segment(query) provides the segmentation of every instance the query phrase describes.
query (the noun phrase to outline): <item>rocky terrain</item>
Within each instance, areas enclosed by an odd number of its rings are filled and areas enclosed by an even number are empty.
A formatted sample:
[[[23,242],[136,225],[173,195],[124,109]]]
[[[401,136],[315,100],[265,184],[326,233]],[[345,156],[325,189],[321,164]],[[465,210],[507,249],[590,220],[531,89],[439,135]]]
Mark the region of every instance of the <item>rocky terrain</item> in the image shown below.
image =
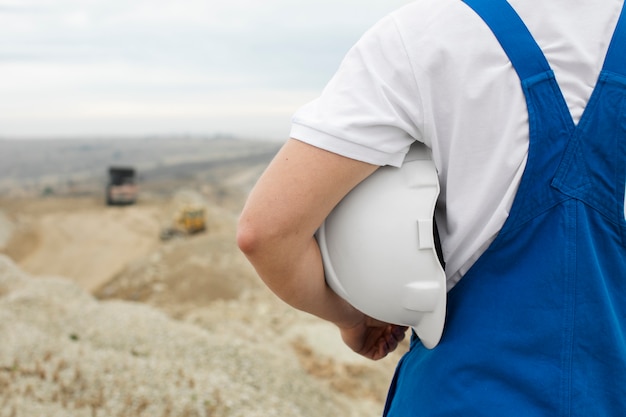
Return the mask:
[[[117,142],[50,142],[45,145],[0,141],[0,283],[0,417],[84,417],[289,416],[380,416],[394,367],[405,346],[384,361],[372,362],[357,356],[343,345],[334,326],[287,307],[264,287],[237,248],[234,239],[235,224],[246,194],[279,145],[230,139],[188,139]],[[207,209],[207,229],[202,233],[161,241],[159,232],[171,219],[171,198],[179,189],[192,189],[204,198]],[[102,191],[105,168],[111,161],[139,167],[141,193],[136,205],[117,207],[105,206]]]

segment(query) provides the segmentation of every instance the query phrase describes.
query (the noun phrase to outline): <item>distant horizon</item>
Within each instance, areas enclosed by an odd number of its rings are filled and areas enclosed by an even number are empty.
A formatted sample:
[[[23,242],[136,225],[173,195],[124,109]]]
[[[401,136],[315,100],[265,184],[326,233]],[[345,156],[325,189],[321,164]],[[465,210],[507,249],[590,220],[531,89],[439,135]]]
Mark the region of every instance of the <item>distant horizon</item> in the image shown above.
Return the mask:
[[[213,133],[190,133],[172,132],[174,133],[136,134],[88,134],[66,135],[0,135],[0,141],[70,141],[91,140],[95,141],[108,140],[141,140],[164,139],[173,139],[212,140],[233,140],[279,142],[287,140],[287,137],[281,138],[266,136],[258,136],[238,135],[225,132]]]

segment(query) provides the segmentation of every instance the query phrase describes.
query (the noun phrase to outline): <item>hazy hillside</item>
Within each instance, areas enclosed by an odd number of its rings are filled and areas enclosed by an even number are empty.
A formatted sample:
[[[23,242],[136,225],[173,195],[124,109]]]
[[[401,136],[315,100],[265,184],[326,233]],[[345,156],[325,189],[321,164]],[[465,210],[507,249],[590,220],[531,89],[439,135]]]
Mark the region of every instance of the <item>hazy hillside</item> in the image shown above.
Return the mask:
[[[131,166],[137,169],[141,183],[148,190],[171,191],[174,187],[202,185],[204,180],[214,185],[219,183],[222,176],[227,176],[224,171],[241,170],[265,164],[275,153],[280,145],[275,142],[268,142],[219,137],[211,138],[179,137],[153,137],[151,138],[114,139],[18,140],[0,140],[0,196],[29,196],[45,194],[66,195],[88,194],[99,192],[107,180],[107,171],[110,166]]]

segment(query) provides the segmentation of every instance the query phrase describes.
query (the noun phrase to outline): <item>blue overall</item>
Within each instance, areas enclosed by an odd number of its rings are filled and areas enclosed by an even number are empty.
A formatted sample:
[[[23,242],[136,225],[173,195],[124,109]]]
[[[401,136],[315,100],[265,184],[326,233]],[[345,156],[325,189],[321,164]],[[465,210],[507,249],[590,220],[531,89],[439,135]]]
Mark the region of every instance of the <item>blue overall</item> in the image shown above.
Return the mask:
[[[442,340],[434,350],[428,350],[413,336],[410,349],[400,361],[391,385],[384,415],[388,417],[425,416],[459,416],[530,417],[539,416],[626,417],[626,224],[624,210],[624,196],[626,181],[626,18],[622,12],[594,91],[579,123],[574,123],[549,64],[522,21],[505,0],[465,0],[487,23],[509,57],[521,81],[528,107],[530,138],[527,165],[508,218],[495,240],[464,277],[448,294],[448,317]]]

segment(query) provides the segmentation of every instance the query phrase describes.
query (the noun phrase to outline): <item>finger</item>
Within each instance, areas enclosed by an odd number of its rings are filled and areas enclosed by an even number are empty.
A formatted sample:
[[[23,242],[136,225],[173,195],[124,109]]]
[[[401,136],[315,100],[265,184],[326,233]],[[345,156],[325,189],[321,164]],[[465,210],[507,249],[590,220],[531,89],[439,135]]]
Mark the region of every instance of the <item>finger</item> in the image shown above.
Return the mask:
[[[401,326],[391,325],[387,330],[384,335],[385,340],[385,348],[384,350],[385,356],[391,352],[395,351],[402,340],[404,340],[407,327],[405,326]]]
[[[398,333],[394,328],[394,332],[391,335],[389,344],[390,350],[389,349],[390,352],[396,350],[400,343],[404,338],[405,337],[404,332],[402,332]]]
[[[381,335],[380,339],[378,340],[376,354],[376,361],[385,357],[391,352],[396,349],[397,345],[396,339],[392,336],[390,332],[385,332],[385,334]]]
[[[378,343],[377,348],[372,357],[373,360],[379,360],[387,356],[388,352],[387,350],[387,346],[384,340],[383,340]]]
[[[404,340],[405,336],[406,336],[406,332],[409,328],[405,326],[394,326],[392,333],[395,339],[399,342],[403,340]]]

